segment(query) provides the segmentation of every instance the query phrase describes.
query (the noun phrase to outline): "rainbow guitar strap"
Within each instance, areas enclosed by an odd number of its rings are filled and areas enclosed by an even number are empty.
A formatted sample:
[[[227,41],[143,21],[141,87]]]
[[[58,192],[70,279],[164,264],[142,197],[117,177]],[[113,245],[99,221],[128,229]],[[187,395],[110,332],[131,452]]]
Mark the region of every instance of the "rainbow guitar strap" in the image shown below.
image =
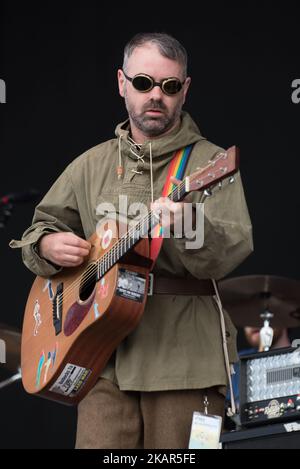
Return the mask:
[[[177,179],[182,180],[187,164],[190,155],[193,147],[193,143],[181,149],[176,151],[172,160],[169,167],[167,176],[166,181],[163,188],[162,197],[168,197],[171,192],[175,189],[176,185],[171,182],[171,177],[175,177]],[[156,260],[158,256],[162,245],[163,239],[163,228],[159,223],[154,229],[152,238],[150,246],[150,256],[153,261],[152,270]]]

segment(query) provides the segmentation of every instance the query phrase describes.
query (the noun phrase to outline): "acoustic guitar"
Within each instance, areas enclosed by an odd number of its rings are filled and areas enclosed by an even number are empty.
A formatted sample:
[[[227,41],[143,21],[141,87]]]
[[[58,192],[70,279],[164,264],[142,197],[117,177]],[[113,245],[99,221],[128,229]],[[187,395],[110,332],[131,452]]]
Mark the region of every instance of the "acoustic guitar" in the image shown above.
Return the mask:
[[[138,325],[146,304],[150,272],[153,262],[150,258],[149,240],[152,230],[160,222],[152,211],[151,211],[120,237],[121,224],[105,219],[100,223],[96,233],[89,240],[92,246],[89,258],[78,268],[66,268],[51,278],[36,277],[31,289],[26,306],[22,333],[21,356],[22,379],[25,390],[29,393],[69,405],[77,404],[93,387],[110,357],[121,342]],[[238,149],[233,147],[224,153],[220,153],[204,167],[187,177],[167,196],[174,202],[182,201],[190,191],[205,191],[234,174],[238,169]]]

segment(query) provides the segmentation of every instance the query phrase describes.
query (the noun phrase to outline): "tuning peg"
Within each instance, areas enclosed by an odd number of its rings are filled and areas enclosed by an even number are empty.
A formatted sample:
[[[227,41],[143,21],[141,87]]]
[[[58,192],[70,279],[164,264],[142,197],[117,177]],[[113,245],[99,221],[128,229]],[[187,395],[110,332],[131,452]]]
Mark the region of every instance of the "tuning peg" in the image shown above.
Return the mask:
[[[229,184],[231,184],[235,182],[235,176],[231,176],[229,180]]]
[[[210,188],[206,189],[205,188],[204,195],[207,197],[212,197],[213,194]]]
[[[221,180],[218,184],[219,191],[220,190],[221,190],[223,185],[222,181]]]

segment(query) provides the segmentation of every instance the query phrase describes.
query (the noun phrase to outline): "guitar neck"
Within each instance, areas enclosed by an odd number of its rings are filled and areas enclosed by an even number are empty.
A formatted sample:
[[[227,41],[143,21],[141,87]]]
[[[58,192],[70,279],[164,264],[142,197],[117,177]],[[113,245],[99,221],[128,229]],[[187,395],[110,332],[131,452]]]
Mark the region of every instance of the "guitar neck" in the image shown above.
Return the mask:
[[[225,152],[221,151],[212,159],[208,163],[204,168],[200,168],[194,173],[186,178],[176,186],[168,196],[169,199],[174,202],[180,202],[190,192],[198,190],[203,191],[237,172],[239,164],[239,155],[238,148],[234,146],[229,149]],[[152,210],[147,215],[141,219],[138,223],[124,234],[101,258],[97,260],[98,280],[125,255],[132,249],[134,245],[144,237],[149,235],[155,226],[159,224],[159,220]]]
[[[160,223],[152,210],[133,227],[129,230],[113,245],[111,249],[107,252],[97,261],[98,279],[102,277],[109,270],[141,240],[144,236],[150,236],[151,231]],[[172,202],[180,202],[187,194],[184,179],[179,185],[175,187],[168,197]]]

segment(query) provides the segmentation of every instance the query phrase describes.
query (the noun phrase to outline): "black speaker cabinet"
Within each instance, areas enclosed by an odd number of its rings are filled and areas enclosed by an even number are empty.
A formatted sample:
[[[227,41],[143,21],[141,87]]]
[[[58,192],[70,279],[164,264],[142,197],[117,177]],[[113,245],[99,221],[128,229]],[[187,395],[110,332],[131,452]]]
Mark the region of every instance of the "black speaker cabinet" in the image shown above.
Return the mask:
[[[221,440],[223,449],[300,449],[300,421],[268,425],[249,429],[225,433],[221,436]]]

